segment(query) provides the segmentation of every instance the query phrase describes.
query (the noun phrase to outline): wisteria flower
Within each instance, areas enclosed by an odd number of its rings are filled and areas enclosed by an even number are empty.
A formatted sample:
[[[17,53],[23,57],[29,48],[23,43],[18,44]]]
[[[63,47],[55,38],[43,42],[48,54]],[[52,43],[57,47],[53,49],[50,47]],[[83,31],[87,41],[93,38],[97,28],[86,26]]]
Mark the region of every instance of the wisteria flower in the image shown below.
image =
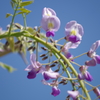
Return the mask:
[[[43,75],[45,80],[54,79],[58,79],[56,78],[60,77],[60,74],[57,72],[52,71],[50,67],[51,66],[46,66],[42,72]]]
[[[56,31],[58,31],[58,30],[60,27],[60,21],[58,17],[56,15],[55,11],[50,8],[44,8],[43,11],[41,23],[41,27],[46,31],[46,35],[47,37],[54,36]]]
[[[79,69],[81,73],[78,74],[78,78],[81,80],[87,79],[85,80],[89,81],[92,81],[93,79],[89,72],[88,73],[87,68],[89,67],[84,65],[79,68]]]
[[[96,54],[96,50],[100,45],[100,40],[99,40],[94,43],[93,44],[89,51],[88,51],[87,55],[91,58],[93,58],[89,61],[87,61],[84,63],[88,66],[95,66],[96,64],[100,64],[100,55],[98,55]]]
[[[50,8],[46,8],[46,6],[43,10],[42,17],[47,16],[49,16],[47,17],[54,15],[52,16],[56,16],[56,12],[52,9]]]
[[[100,96],[100,91],[97,87],[93,89],[93,92],[98,96]],[[99,98],[100,100],[100,97]]]
[[[79,24],[75,21],[71,21],[67,23],[65,29],[66,37],[67,41],[72,41],[70,42],[75,43],[82,40],[82,37],[84,33],[82,25]]]
[[[42,83],[46,85],[52,86],[52,93],[50,93],[54,96],[56,96],[60,94],[60,89],[58,89],[58,86],[59,82],[58,81],[54,81],[50,83],[45,80],[42,80]]]
[[[35,78],[37,73],[39,73],[39,71],[40,71],[42,67],[40,63],[37,61],[36,60],[36,55],[35,54],[31,54],[30,59],[31,63],[32,64],[28,66],[25,70],[25,71],[29,71],[27,77],[28,79],[32,79]]]
[[[69,59],[73,58],[73,56],[69,51],[69,49],[74,49],[78,47],[81,42],[80,41],[75,43],[70,42],[66,43],[66,45],[62,48],[62,52],[64,52],[64,55],[67,56],[65,57]]]
[[[67,91],[67,92],[70,96],[71,98],[72,96],[73,100],[77,100],[78,95],[79,97],[79,92],[77,91]]]

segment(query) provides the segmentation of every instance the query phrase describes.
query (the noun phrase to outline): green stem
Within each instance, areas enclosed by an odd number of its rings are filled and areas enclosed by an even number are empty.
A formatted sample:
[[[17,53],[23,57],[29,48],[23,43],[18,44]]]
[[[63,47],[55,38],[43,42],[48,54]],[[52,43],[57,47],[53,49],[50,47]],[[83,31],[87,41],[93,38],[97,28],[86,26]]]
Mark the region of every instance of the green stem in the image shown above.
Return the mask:
[[[53,52],[53,53],[56,57],[56,58],[60,59],[59,61],[63,67],[63,68],[66,73],[69,79],[70,78],[71,78],[69,71],[67,70],[65,65],[61,59],[60,58],[60,57],[57,53]],[[73,81],[71,79],[70,81],[74,90],[76,90],[74,86],[73,85]]]
[[[84,55],[88,53],[86,52],[84,53],[79,55],[71,59],[75,59]]]
[[[54,47],[49,43],[47,43],[43,40],[35,36],[30,35],[26,34],[23,35],[26,37],[28,37],[34,39],[45,46],[49,49],[52,49],[53,52],[56,57],[58,58],[58,56],[66,62],[71,70],[72,70],[74,75],[77,77],[78,77],[78,74],[74,68],[69,61],[64,55],[59,52],[59,50]],[[82,88],[85,94],[86,94],[87,100],[91,100],[91,99],[85,86],[83,81],[82,80],[78,80],[80,84],[80,85]],[[64,69],[66,69],[66,68],[62,61],[63,60],[59,60],[63,63],[60,64],[62,64]],[[69,78],[70,78],[70,77],[69,76]]]
[[[12,15],[12,20],[10,26],[8,34],[10,36],[12,26],[14,22],[14,19],[16,15],[17,10],[19,6],[19,3],[18,3],[14,12],[13,17]]]
[[[38,41],[36,44],[37,49],[36,47],[36,61],[38,61]]]
[[[24,21],[24,23],[25,31],[27,26],[26,19],[26,15],[24,14],[22,14]]]

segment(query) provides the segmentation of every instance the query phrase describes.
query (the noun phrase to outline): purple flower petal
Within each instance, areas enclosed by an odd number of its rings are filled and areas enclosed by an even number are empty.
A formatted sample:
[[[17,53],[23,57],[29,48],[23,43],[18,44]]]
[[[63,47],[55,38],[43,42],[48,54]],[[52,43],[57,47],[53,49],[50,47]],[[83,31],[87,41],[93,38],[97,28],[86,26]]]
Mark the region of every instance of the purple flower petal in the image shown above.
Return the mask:
[[[28,79],[32,79],[36,77],[37,72],[34,70],[36,69],[32,70],[29,72],[28,73],[27,77]]]
[[[73,58],[73,56],[70,52],[66,52],[65,56],[66,56],[67,59]]]
[[[72,27],[73,26],[78,22],[75,21],[71,21],[67,23],[66,26],[67,29]]]
[[[52,93],[50,93],[54,96],[56,96],[60,94],[60,89],[59,89],[55,86],[53,87],[52,88]]]
[[[88,81],[92,81],[93,79],[89,72],[87,70],[84,75],[86,80]]]
[[[77,37],[74,35],[70,35],[68,39],[68,41],[72,41],[70,42],[75,43],[81,40],[77,40]]]
[[[86,60],[85,65],[90,66],[96,66],[96,60],[94,58],[89,61],[87,61]]]
[[[100,91],[97,87],[93,89],[93,92],[98,96],[100,96]],[[100,97],[99,98],[100,100]]]
[[[45,80],[49,80],[51,78],[45,73],[45,71],[43,75]]]
[[[66,52],[64,53],[68,52],[69,49],[74,49],[78,47],[81,42],[80,41],[75,43],[70,42],[66,43],[66,45],[62,48],[62,52]]]
[[[44,17],[45,16],[52,16],[52,15],[56,16],[56,12],[52,9],[50,8],[46,8],[46,6],[43,10],[42,16]]]
[[[95,58],[97,63],[100,64],[100,56],[98,55],[96,55]]]
[[[77,98],[79,94],[79,92],[77,91],[67,91],[67,92],[70,96],[71,98],[72,96],[73,100],[77,100]]]
[[[83,36],[84,32],[82,25],[78,24],[77,23],[78,30],[80,35]]]
[[[84,80],[85,78],[85,76],[81,73],[78,74],[78,79],[80,80]]]
[[[90,55],[91,54],[96,51],[96,50],[100,45],[100,40],[99,40],[94,43],[93,44],[89,51]]]
[[[25,67],[25,71],[31,71],[33,68],[32,64],[31,66],[30,64],[26,69]]]
[[[50,31],[46,32],[46,37],[48,37],[53,36],[54,38],[55,33],[53,31]]]
[[[61,75],[57,72],[55,72],[45,71],[43,75],[45,80],[49,80],[50,78],[52,79],[56,79]]]

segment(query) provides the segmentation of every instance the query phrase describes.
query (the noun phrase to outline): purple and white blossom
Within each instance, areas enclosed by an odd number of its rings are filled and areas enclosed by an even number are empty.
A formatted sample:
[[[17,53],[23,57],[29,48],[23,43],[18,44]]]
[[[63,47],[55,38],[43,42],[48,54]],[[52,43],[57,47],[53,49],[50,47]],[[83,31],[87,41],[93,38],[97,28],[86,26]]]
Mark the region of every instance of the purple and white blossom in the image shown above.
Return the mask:
[[[70,42],[75,43],[82,40],[82,37],[84,33],[82,25],[77,23],[76,21],[71,21],[67,23],[65,29],[66,37],[67,41],[72,41]]]
[[[43,10],[42,18],[41,23],[41,27],[46,31],[46,35],[47,37],[54,36],[56,31],[58,31],[58,30],[60,27],[60,20],[59,19],[56,15],[55,11],[52,9],[50,8],[46,8],[46,6]]]
[[[32,79],[35,78],[37,73],[39,73],[40,69],[41,71],[42,65],[37,61],[36,60],[36,55],[35,54],[31,54],[30,59],[31,63],[26,69],[25,67],[25,71],[29,71],[27,77],[28,79]]]
[[[67,91],[67,92],[70,96],[71,98],[72,96],[73,100],[77,100],[78,95],[79,97],[79,92],[77,91]]]
[[[93,89],[93,92],[98,96],[100,96],[100,91],[97,87]],[[99,98],[100,100],[100,97]]]
[[[50,83],[45,80],[42,80],[42,82],[45,86],[46,85],[52,86],[52,93],[50,93],[54,96],[56,96],[60,94],[60,89],[58,87],[59,82],[58,81],[54,81]]]
[[[81,81],[82,80],[86,79],[88,81],[92,81],[93,79],[89,72],[87,70],[88,66],[82,65],[84,66],[82,66],[79,68],[80,72],[78,75],[78,77]]]
[[[91,58],[93,58],[89,61],[87,61],[84,63],[88,66],[95,66],[96,64],[100,64],[100,55],[98,55],[96,54],[96,50],[100,45],[100,40],[99,40],[94,43],[93,44],[89,51],[88,51],[87,55]]]
[[[46,66],[42,72],[43,76],[45,80],[54,79],[56,79],[61,76],[60,75],[58,72],[51,71],[53,70],[48,66]]]
[[[75,43],[69,42],[67,42],[65,46],[62,48],[62,52],[64,52],[64,55],[67,56],[65,57],[69,59],[73,58],[73,56],[69,51],[69,49],[74,49],[78,47],[81,42],[80,41]]]

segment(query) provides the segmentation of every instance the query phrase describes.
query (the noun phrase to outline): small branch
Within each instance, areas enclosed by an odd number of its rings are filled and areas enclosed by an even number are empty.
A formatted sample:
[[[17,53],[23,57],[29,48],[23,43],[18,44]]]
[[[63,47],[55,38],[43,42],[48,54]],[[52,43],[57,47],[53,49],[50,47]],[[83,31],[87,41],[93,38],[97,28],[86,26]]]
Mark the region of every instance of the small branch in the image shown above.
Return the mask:
[[[88,53],[86,52],[84,53],[72,58],[71,60],[75,59],[84,55]]]
[[[16,15],[17,10],[19,6],[19,1],[14,12],[13,17],[12,15],[12,20],[10,26],[8,34],[10,36],[12,26],[14,22],[14,19]]]

